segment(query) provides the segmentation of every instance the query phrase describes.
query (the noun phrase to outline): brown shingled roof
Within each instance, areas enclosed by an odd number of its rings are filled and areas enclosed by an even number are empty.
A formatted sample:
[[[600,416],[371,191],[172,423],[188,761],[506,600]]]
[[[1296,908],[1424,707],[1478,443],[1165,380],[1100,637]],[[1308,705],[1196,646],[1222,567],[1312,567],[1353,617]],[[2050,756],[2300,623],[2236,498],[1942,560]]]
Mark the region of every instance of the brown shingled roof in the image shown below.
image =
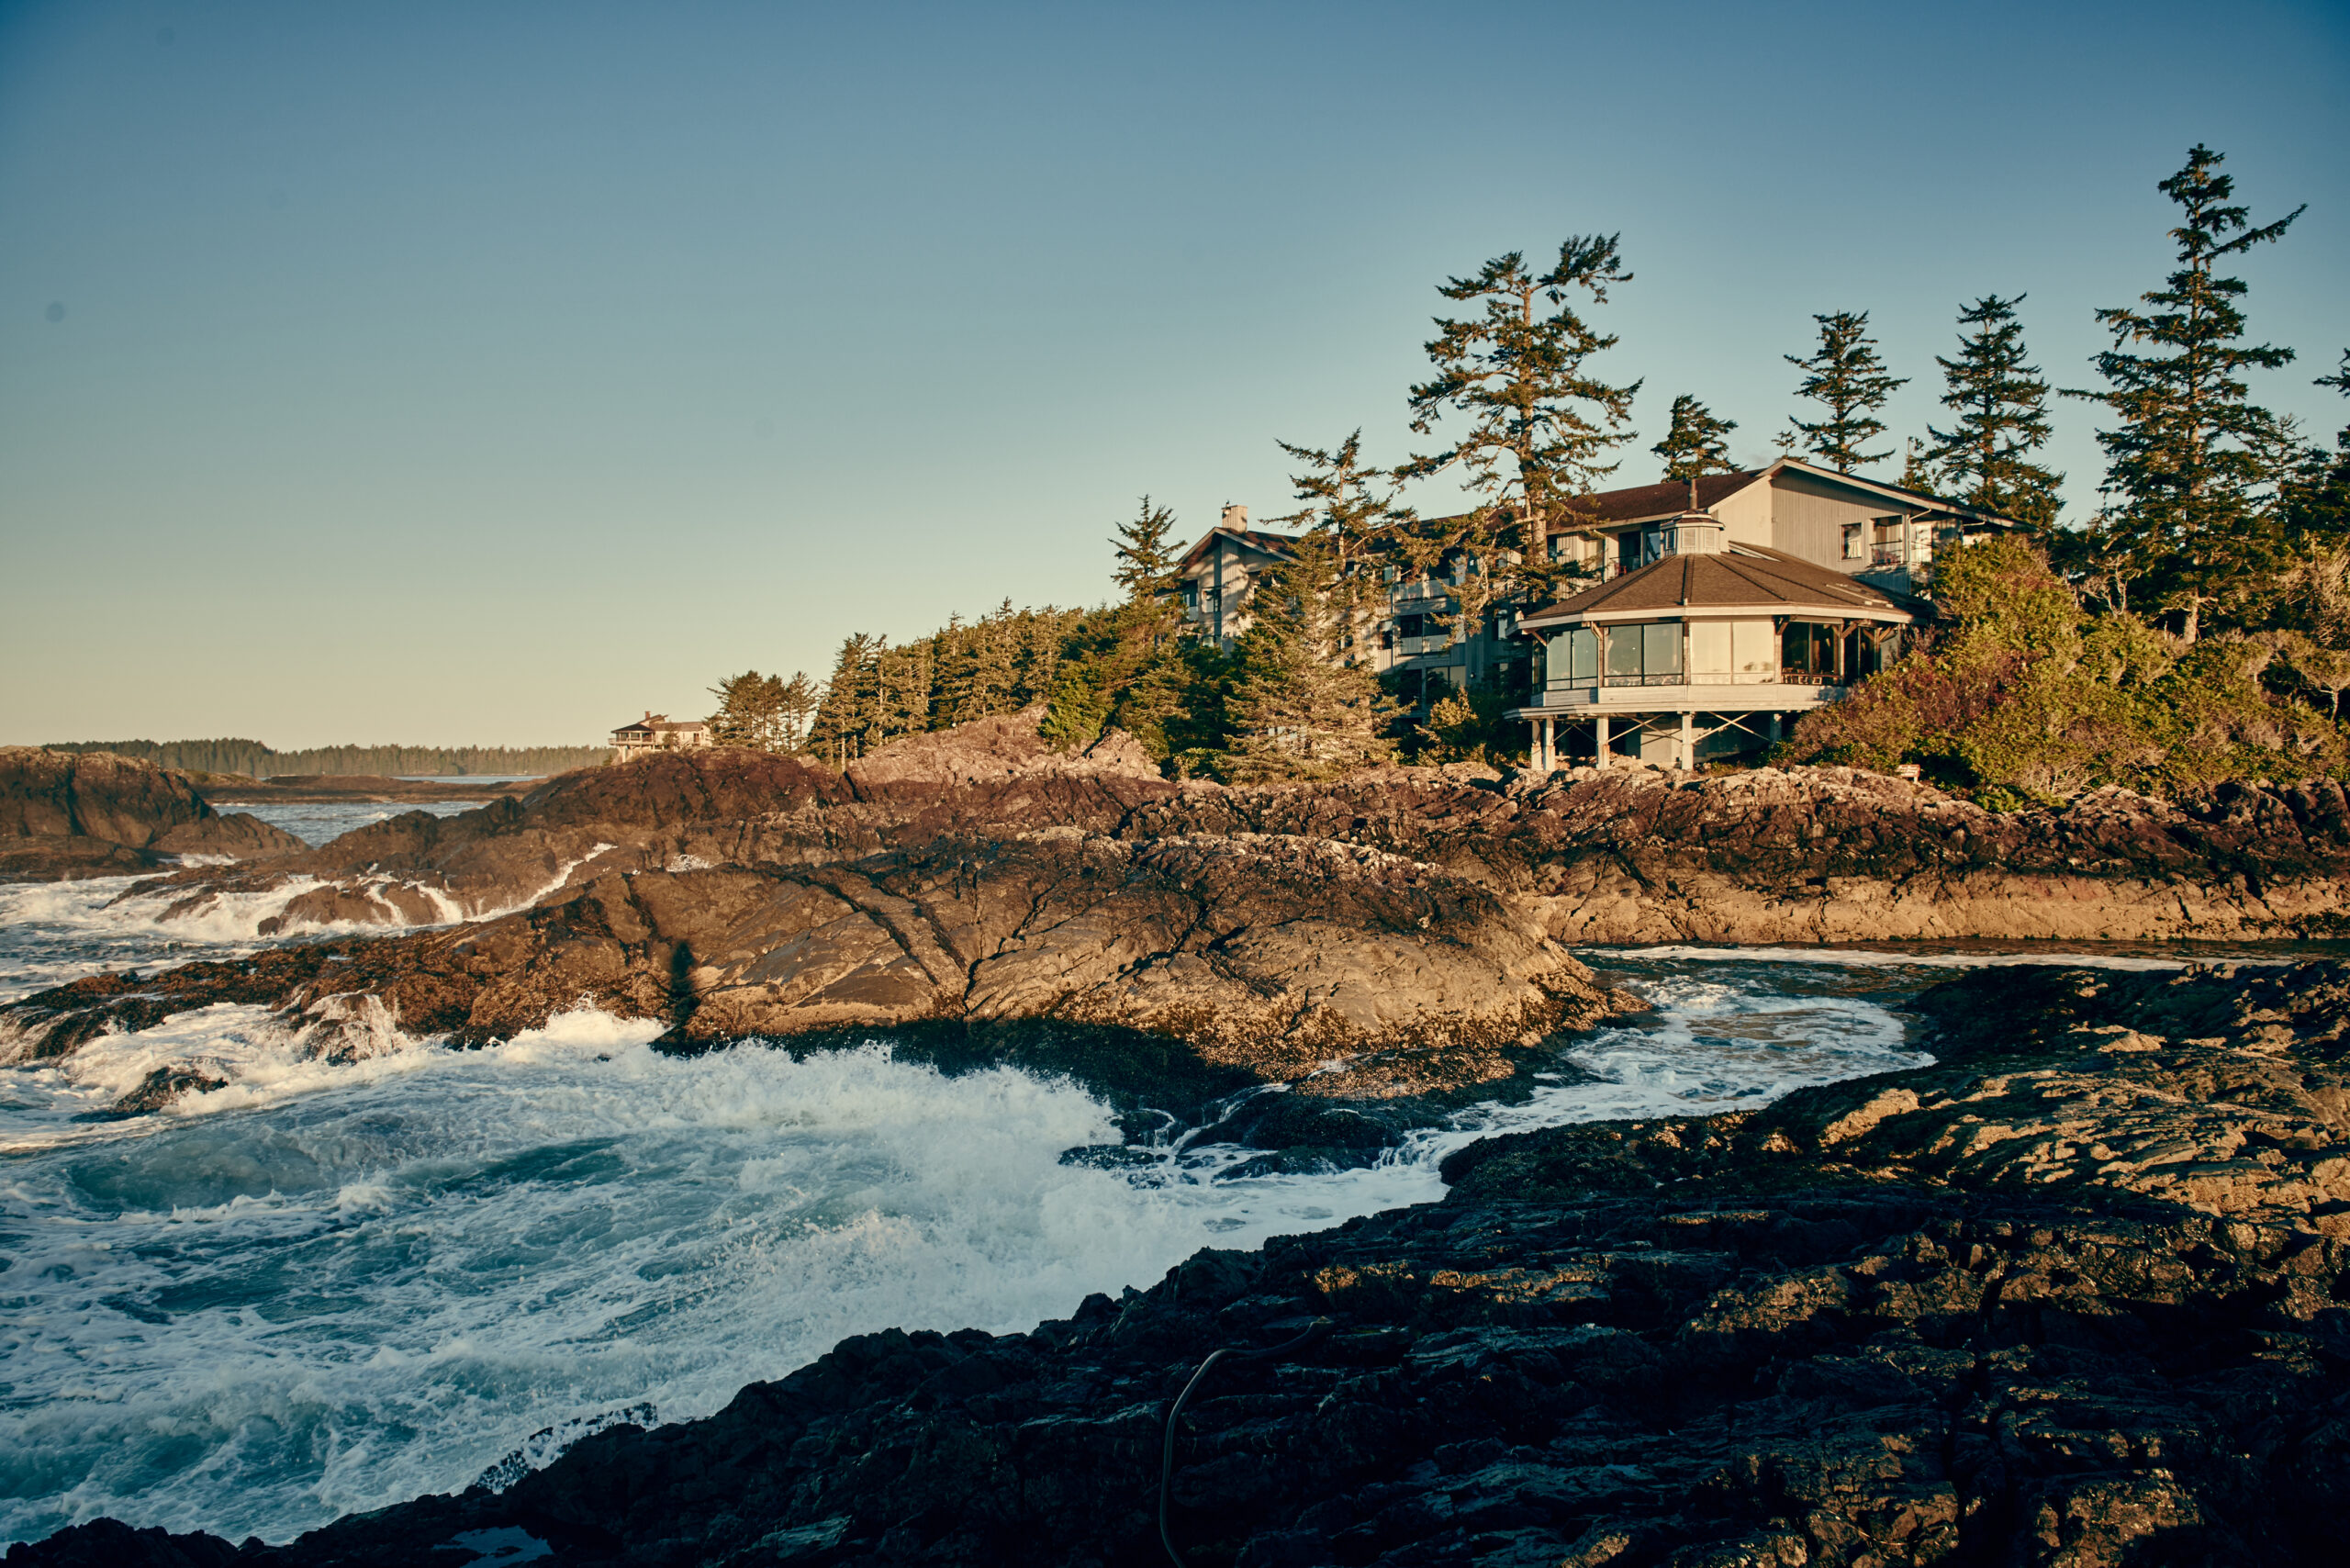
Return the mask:
[[[1673,554],[1518,619],[1522,627],[1583,617],[1695,609],[1846,608],[1855,611],[1919,613],[1919,602],[1778,551],[1740,544],[1729,554]]]
[[[1650,485],[1595,493],[1573,498],[1568,505],[1578,521],[1607,523],[1677,514],[1690,508],[1690,486],[1686,481],[1670,480]],[[1696,483],[1697,510],[1707,510],[1755,481],[1762,471],[1742,471],[1700,476]]]

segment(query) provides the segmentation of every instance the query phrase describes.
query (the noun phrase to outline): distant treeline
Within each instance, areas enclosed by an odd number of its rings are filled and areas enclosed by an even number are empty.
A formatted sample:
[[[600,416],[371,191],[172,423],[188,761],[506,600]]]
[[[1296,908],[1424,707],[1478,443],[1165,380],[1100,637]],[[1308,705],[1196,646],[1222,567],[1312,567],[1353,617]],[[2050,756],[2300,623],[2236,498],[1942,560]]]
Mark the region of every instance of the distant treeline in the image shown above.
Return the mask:
[[[611,756],[608,746],[468,747],[424,747],[352,745],[288,751],[277,751],[254,739],[220,738],[158,743],[147,740],[51,743],[51,749],[74,752],[110,752],[186,771],[247,775],[257,778],[286,775],[384,776],[546,775],[599,764]]]

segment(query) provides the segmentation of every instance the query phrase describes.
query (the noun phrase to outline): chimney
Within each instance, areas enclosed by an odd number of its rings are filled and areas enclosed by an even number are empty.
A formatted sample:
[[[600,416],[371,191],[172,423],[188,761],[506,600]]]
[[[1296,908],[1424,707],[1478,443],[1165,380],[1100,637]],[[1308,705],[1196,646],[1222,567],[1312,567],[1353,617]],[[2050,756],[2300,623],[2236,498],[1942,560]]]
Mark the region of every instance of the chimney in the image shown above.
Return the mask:
[[[647,710],[643,711],[643,722],[650,722],[653,716],[650,711]]]
[[[1222,509],[1221,526],[1229,530],[1245,532],[1248,525],[1248,512],[1246,505],[1227,503]]]

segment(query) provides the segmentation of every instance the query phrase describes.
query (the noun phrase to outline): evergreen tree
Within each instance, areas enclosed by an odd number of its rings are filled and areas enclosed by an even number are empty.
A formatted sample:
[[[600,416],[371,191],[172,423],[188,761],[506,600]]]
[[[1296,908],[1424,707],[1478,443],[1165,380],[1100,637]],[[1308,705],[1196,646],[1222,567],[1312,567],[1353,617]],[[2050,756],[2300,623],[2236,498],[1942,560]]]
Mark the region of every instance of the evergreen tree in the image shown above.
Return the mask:
[[[1875,414],[1908,379],[1890,376],[1876,351],[1875,341],[1867,335],[1868,313],[1840,312],[1814,317],[1819,330],[1819,347],[1810,358],[1783,357],[1807,373],[1796,392],[1825,406],[1830,417],[1817,423],[1791,419],[1792,427],[1807,438],[1808,451],[1842,474],[1886,459],[1890,451],[1872,453],[1862,450],[1887,429]]]
[[[810,748],[837,767],[863,755],[874,725],[877,711],[876,663],[886,640],[855,633],[845,640],[811,727]]]
[[[2290,349],[2245,344],[2244,283],[2216,274],[2218,262],[2281,238],[2302,207],[2270,224],[2253,226],[2246,207],[2232,204],[2232,179],[2217,172],[2223,156],[2198,143],[2182,169],[2157,187],[2182,208],[2181,223],[2172,230],[2178,265],[2161,288],[2140,296],[2145,309],[2117,306],[2096,312],[2114,342],[2091,361],[2108,385],[2102,392],[2067,392],[2104,404],[2119,422],[2097,434],[2107,457],[2105,535],[2097,569],[2114,580],[2124,600],[2132,583],[2151,585],[2163,606],[2184,613],[2183,633],[2191,643],[2199,633],[2203,612],[2264,572],[2258,521],[2267,487],[2280,477],[2277,455],[2291,437],[2285,423],[2250,400],[2245,371],[2283,366],[2294,357]]]
[[[720,700],[717,710],[707,719],[714,744],[772,751],[789,750],[785,736],[784,683],[776,676],[763,676],[755,669],[726,678],[710,691]]]
[[[969,627],[957,630],[941,678],[941,720],[947,724],[959,724],[1019,707],[1013,692],[1017,680],[1015,612],[1008,598]]]
[[[1664,476],[1668,481],[1687,482],[1707,474],[1731,472],[1727,435],[1739,427],[1735,421],[1719,419],[1692,395],[1677,395],[1671,408],[1669,431],[1651,450],[1665,461]]]
[[[1158,602],[1175,592],[1178,558],[1169,546],[1169,536],[1176,519],[1170,509],[1154,507],[1147,493],[1141,498],[1136,521],[1116,525],[1116,537],[1112,541],[1118,563],[1113,576],[1131,602]]]
[[[1409,389],[1411,430],[1426,436],[1449,413],[1465,420],[1448,445],[1434,453],[1414,456],[1397,470],[1399,479],[1424,479],[1456,469],[1484,503],[1416,538],[1416,566],[1467,558],[1458,599],[1464,630],[1474,630],[1492,603],[1522,586],[1539,591],[1561,575],[1550,564],[1548,540],[1576,523],[1575,502],[1618,466],[1612,454],[1631,436],[1630,409],[1640,383],[1618,385],[1600,379],[1586,368],[1588,361],[1619,341],[1595,330],[1567,302],[1579,293],[1604,305],[1609,286],[1630,280],[1621,264],[1617,236],[1575,236],[1562,243],[1556,264],[1538,275],[1516,252],[1488,262],[1475,276],[1449,280],[1438,290],[1446,299],[1483,304],[1480,317],[1436,319],[1439,334],[1425,345],[1437,374]]]
[[[1940,481],[1930,492],[1953,496],[1974,508],[2023,523],[2036,535],[2046,535],[2055,525],[2063,476],[2032,461],[2033,454],[2048,442],[2052,428],[2045,409],[2051,386],[2029,363],[2015,308],[2026,296],[2007,299],[1990,294],[1962,308],[1957,321],[1963,330],[1957,358],[1935,357],[1946,378],[1940,402],[1958,414],[1949,431],[1929,426],[1930,442],[1919,455],[1919,468]]]
[[[782,684],[777,701],[782,751],[798,752],[806,743],[812,719],[821,703],[821,692],[803,671],[796,671],[790,680]]]
[[[1361,464],[1360,428],[1333,450],[1326,451],[1279,442],[1281,450],[1305,469],[1290,476],[1295,498],[1305,504],[1297,511],[1271,521],[1300,527],[1326,540],[1334,553],[1336,608],[1342,622],[1343,656],[1351,660],[1353,644],[1384,610],[1386,594],[1378,570],[1384,557],[1395,553],[1399,532],[1417,521],[1413,511],[1400,503],[1393,477],[1385,471]]]
[[[1390,758],[1393,748],[1382,734],[1396,710],[1366,666],[1337,662],[1341,619],[1333,607],[1338,585],[1335,547],[1324,538],[1310,537],[1300,543],[1294,557],[1266,573],[1252,600],[1252,622],[1234,648],[1239,674],[1225,705],[1234,734],[1221,769],[1237,782],[1328,778]]]

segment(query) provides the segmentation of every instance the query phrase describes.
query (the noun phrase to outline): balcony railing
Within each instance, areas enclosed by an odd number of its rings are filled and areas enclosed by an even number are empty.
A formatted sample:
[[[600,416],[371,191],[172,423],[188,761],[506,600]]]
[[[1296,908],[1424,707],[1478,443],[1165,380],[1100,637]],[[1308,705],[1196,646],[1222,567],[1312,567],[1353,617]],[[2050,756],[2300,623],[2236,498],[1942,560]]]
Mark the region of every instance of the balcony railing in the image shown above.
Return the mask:
[[[1602,677],[1596,684],[1611,687],[1666,686],[1678,685],[1718,686],[1774,684],[1819,684],[1833,678],[1813,676],[1798,671],[1705,671],[1691,673],[1625,675],[1612,674]],[[1586,686],[1594,683],[1587,677],[1551,683],[1567,686]]]
[[[1873,569],[1900,569],[1908,565],[1905,549],[1901,544],[1878,543],[1873,547],[1871,560]]]

